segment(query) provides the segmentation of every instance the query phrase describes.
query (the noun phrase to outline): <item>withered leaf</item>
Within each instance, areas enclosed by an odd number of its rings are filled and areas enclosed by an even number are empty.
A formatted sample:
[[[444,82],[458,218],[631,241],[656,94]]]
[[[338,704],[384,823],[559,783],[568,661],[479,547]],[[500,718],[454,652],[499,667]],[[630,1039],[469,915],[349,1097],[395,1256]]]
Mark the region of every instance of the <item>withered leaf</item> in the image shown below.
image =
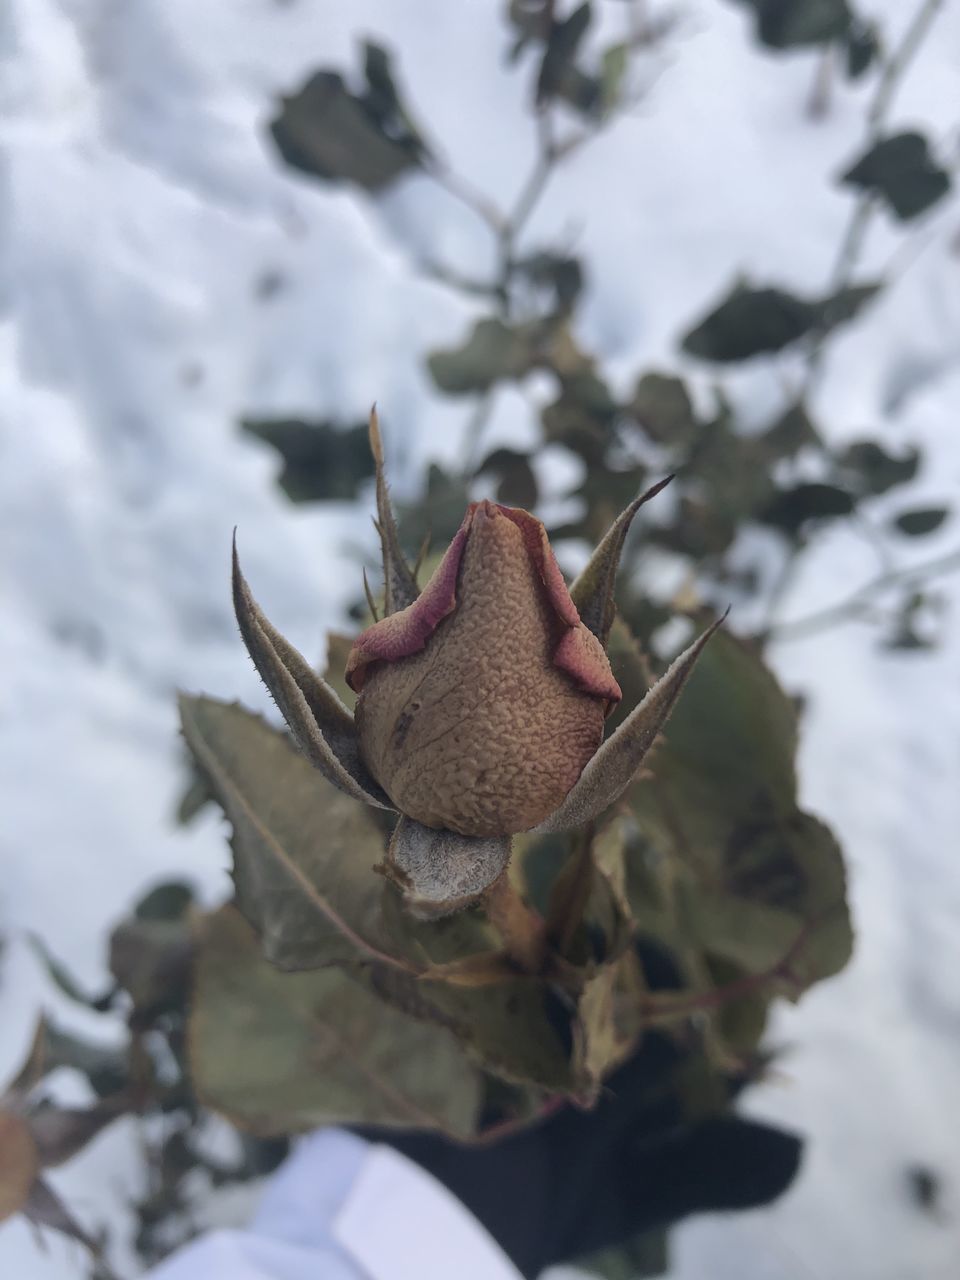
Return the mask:
[[[300,974],[282,974],[264,960],[255,934],[235,909],[228,906],[206,918],[201,931],[195,991],[189,1031],[189,1061],[195,1089],[203,1101],[244,1129],[261,1135],[291,1133],[324,1124],[370,1124],[439,1130],[461,1139],[474,1133],[480,1098],[480,1079],[449,1030],[405,1016],[340,969]]]
[[[21,1211],[27,1202],[32,1187],[40,1169],[40,1160],[37,1147],[25,1117],[10,1111],[0,1111],[0,1222]]]
[[[369,809],[334,788],[293,749],[287,738],[241,707],[205,698],[182,698],[181,708],[186,738],[208,774],[217,797],[233,827],[234,878],[239,907],[260,934],[267,959],[282,968],[297,969],[352,962],[392,961],[381,945],[380,903],[381,881],[372,868],[382,860],[385,839]]]

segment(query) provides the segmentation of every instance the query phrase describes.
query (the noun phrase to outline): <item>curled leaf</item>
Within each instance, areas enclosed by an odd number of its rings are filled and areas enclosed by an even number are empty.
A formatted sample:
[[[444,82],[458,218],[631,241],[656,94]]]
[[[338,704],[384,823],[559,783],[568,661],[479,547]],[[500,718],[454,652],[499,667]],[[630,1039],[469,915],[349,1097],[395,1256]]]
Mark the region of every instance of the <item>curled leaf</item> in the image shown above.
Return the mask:
[[[260,674],[275,700],[301,749],[313,765],[331,782],[352,797],[382,808],[391,808],[390,801],[369,774],[360,757],[353,716],[337,695],[265,617],[253,598],[241,571],[234,539],[233,558],[233,593],[236,616],[244,642]]]

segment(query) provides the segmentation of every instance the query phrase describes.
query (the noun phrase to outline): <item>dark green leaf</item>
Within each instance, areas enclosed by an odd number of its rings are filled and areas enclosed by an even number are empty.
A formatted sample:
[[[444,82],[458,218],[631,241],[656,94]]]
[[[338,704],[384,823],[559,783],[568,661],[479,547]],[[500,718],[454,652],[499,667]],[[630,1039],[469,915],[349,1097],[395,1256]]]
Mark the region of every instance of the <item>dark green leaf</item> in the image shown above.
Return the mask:
[[[491,475],[498,479],[496,495],[498,502],[511,506],[532,510],[536,505],[538,498],[537,480],[530,461],[530,455],[502,447],[491,452],[476,470],[476,476]]]
[[[851,24],[846,34],[846,68],[848,77],[852,80],[857,80],[881,57],[882,47],[879,30],[875,23],[870,23],[856,18]]]
[[[684,337],[682,346],[689,354],[705,359],[721,362],[736,362],[760,354],[779,351],[810,332],[815,326],[819,317],[819,309],[815,304],[775,288],[754,288],[739,284],[729,296]]]
[[[822,300],[803,299],[778,288],[755,288],[741,283],[682,340],[683,350],[699,358],[725,363],[741,361],[758,355],[780,351],[814,331],[823,333],[854,318],[859,311],[879,290],[879,284],[849,286]]]
[[[537,85],[537,101],[541,102],[555,96],[569,97],[571,83],[578,75],[574,62],[581,42],[590,24],[591,18],[591,6],[588,1],[580,5],[566,18],[552,23],[541,63]]]
[[[875,441],[863,440],[851,443],[839,456],[838,461],[842,469],[849,474],[851,483],[862,495],[875,495],[884,493],[896,486],[912,480],[917,472],[921,454],[917,448],[906,448],[899,456],[888,451]]]
[[[643,374],[638,383],[629,410],[652,440],[673,448],[683,448],[693,444],[699,425],[686,385],[681,378],[656,372]]]
[[[753,11],[756,17],[756,33],[758,40],[772,48],[782,50],[826,43],[846,36],[853,19],[847,0],[736,0]]]
[[[373,1124],[407,1128],[438,1129],[462,1140],[474,1132],[480,1100],[480,1080],[451,1034],[441,1027],[418,1021],[391,1007],[340,969],[306,974],[281,974],[263,959],[254,933],[235,909],[227,907],[207,918],[201,937],[189,1034],[189,1058],[194,1087],[205,1103],[228,1116],[239,1127],[263,1135],[297,1132],[325,1124]]]
[[[543,251],[515,261],[513,265],[514,269],[534,286],[552,291],[558,312],[565,313],[570,310],[582,291],[584,280],[582,262],[576,257]]]
[[[139,901],[134,910],[134,914],[137,919],[147,921],[166,921],[177,922],[184,919],[195,900],[194,889],[189,883],[179,880],[161,882],[152,889]]]
[[[427,358],[428,367],[437,387],[448,394],[466,394],[488,390],[497,381],[522,377],[532,366],[534,358],[529,332],[521,328],[513,328],[498,319],[491,318],[478,321],[462,347],[433,351]]]
[[[419,135],[409,127],[406,114],[398,111],[386,88],[382,53],[381,59],[373,58],[374,81],[365,96],[351,93],[338,73],[327,70],[315,72],[296,94],[283,98],[280,111],[270,124],[270,130],[282,158],[291,166],[321,179],[351,181],[369,191],[378,191],[408,171],[419,166],[424,150]],[[368,45],[368,72],[371,67]]]
[[[883,139],[871,147],[842,177],[841,181],[877,195],[884,200],[898,219],[905,221],[918,216],[947,194],[951,186],[950,174],[933,159],[926,136],[913,131],[906,131]]]
[[[936,531],[948,517],[950,508],[940,507],[930,507],[917,509],[902,513],[895,518],[893,523],[900,532],[910,536],[922,536]]]
[[[355,498],[359,487],[374,474],[374,463],[370,452],[366,423],[343,429],[327,422],[310,423],[296,419],[273,420],[245,419],[241,421],[241,428],[274,448],[284,462],[277,482],[293,503],[333,500],[343,500]]]
[[[758,513],[758,519],[763,523],[776,526],[791,536],[795,536],[808,521],[848,516],[854,509],[856,499],[848,491],[832,484],[810,482],[779,490],[769,504]]]

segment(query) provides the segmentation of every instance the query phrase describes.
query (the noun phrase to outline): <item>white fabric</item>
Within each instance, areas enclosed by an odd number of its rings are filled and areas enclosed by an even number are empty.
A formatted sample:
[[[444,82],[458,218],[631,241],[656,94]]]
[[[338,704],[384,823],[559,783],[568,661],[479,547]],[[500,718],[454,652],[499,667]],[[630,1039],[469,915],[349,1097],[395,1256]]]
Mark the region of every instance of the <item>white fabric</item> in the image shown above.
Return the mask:
[[[149,1280],[320,1280],[463,1280],[521,1280],[520,1275],[493,1240],[455,1197],[429,1174],[389,1147],[372,1145],[349,1133],[325,1129],[302,1140],[269,1184],[248,1231],[220,1230],[204,1236],[149,1273]]]

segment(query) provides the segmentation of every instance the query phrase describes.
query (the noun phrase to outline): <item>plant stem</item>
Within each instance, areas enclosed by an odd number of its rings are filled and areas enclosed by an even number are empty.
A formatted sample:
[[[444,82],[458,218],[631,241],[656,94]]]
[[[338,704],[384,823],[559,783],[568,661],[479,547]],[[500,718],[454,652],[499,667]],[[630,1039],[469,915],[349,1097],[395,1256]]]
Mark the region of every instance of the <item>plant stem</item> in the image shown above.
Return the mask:
[[[864,149],[868,149],[878,141],[893,102],[895,94],[909,66],[919,49],[944,0],[923,0],[899,45],[887,60],[879,77],[867,114],[867,126]],[[855,205],[842,240],[831,276],[829,293],[834,294],[849,284],[860,258],[877,201],[873,194],[868,192],[860,196]],[[822,368],[827,332],[822,330],[815,338],[808,353],[804,390],[805,397],[815,388]]]
[[[902,569],[895,569],[879,574],[861,586],[843,601],[795,620],[772,626],[768,634],[777,641],[799,639],[861,614],[877,593],[896,586],[908,586],[928,581],[932,578],[960,571],[960,547],[951,552],[921,564]]]
[[[504,871],[487,892],[484,899],[484,905],[488,919],[500,935],[507,955],[524,971],[532,975],[541,971],[546,953],[546,933],[543,919],[529,907],[511,881],[508,872]]]

